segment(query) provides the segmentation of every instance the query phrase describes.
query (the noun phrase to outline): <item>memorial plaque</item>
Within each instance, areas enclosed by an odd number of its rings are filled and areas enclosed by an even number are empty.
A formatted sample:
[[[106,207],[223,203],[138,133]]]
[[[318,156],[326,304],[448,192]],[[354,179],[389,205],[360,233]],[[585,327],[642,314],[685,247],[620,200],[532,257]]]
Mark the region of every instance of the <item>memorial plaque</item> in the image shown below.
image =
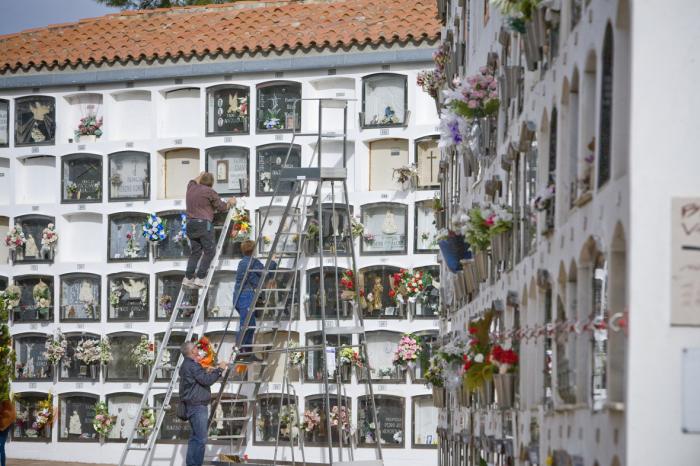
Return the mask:
[[[15,379],[19,381],[28,380],[51,380],[53,377],[53,366],[49,363],[45,353],[45,344],[48,337],[36,335],[37,336],[19,336],[14,339],[14,347],[16,354]]]
[[[384,203],[362,206],[362,222],[365,227],[363,238],[361,244],[363,254],[394,252],[397,253],[406,252],[407,222],[407,206],[399,204]]]
[[[100,277],[96,275],[78,274],[68,274],[61,277],[61,286],[60,317],[62,321],[73,320],[100,320],[100,290],[101,282]]]
[[[217,135],[241,133],[245,134],[249,132],[249,88],[242,86],[218,86],[207,90],[207,135]]]
[[[298,83],[284,82],[286,83],[276,83],[259,87],[257,93],[257,127],[259,131],[279,131],[292,130],[300,127],[301,115],[301,106],[299,103],[295,104],[301,97],[301,85]]]
[[[55,120],[55,98],[46,96],[31,96],[15,99],[15,146],[42,145],[49,145],[54,144],[55,140],[56,121]]]
[[[671,325],[700,325],[700,281],[698,277],[700,273],[700,198],[674,198],[672,202],[671,249]]]
[[[224,146],[220,147],[211,148],[206,151],[207,161],[207,169],[213,173],[215,181],[213,187],[216,192],[223,196],[230,195],[244,195],[248,193],[249,187],[249,168],[248,164],[249,156],[249,149],[242,147]]]
[[[110,200],[145,199],[149,197],[150,193],[150,154],[143,152],[125,151],[109,155],[109,186]]]
[[[287,160],[286,167],[300,167],[301,163],[300,146],[294,145],[290,151],[288,146],[282,145],[269,145],[258,149],[257,156],[257,165],[256,194],[260,196],[268,195],[272,195],[275,191],[282,168],[285,167],[284,162],[289,152],[289,157]],[[290,194],[292,186],[292,181],[284,181],[280,183],[277,194],[282,195],[286,195]]]
[[[5,100],[0,100],[0,147],[7,147],[9,144],[9,101]]]
[[[59,403],[59,438],[66,440],[97,440],[97,436],[93,427],[93,422],[95,414],[94,407],[99,398],[96,396],[61,396]]]

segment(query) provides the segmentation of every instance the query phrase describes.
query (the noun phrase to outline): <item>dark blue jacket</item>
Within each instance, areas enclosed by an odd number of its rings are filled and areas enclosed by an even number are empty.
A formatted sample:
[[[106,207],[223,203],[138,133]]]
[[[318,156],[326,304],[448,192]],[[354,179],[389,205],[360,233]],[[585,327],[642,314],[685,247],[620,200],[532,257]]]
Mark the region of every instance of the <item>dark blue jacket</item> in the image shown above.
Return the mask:
[[[223,371],[217,368],[209,372],[191,358],[185,357],[182,365],[179,371],[180,383],[179,392],[180,400],[192,405],[202,404],[201,405],[209,404],[211,397],[210,386],[217,382],[221,376]]]
[[[242,292],[249,291],[254,291],[258,286],[265,268],[264,264],[259,260],[250,256],[244,256],[239,263],[236,274],[235,289],[237,292],[242,286]],[[271,261],[268,273],[276,269],[278,264],[274,261]],[[246,279],[245,284],[242,283],[248,264],[252,260]]]

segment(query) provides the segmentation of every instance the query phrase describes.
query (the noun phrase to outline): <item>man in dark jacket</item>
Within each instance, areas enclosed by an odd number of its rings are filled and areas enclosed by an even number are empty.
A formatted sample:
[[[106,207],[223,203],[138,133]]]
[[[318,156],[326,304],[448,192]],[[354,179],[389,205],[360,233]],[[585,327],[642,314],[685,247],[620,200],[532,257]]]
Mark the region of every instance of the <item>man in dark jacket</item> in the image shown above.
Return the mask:
[[[186,459],[186,466],[202,466],[208,434],[208,409],[211,399],[211,393],[210,386],[217,382],[226,368],[226,362],[220,362],[216,369],[204,369],[199,363],[201,357],[194,343],[186,342],[181,347],[181,352],[184,358],[183,363],[179,370],[180,382],[179,392],[180,400],[185,404],[186,410],[192,433],[188,443]]]
[[[236,199],[233,197],[226,202],[222,201],[219,196],[212,188],[214,180],[213,175],[207,172],[202,172],[198,177],[190,181],[187,187],[186,197],[187,233],[191,247],[191,252],[187,265],[183,285],[192,288],[200,288],[204,286],[208,270],[215,253],[215,245],[213,224],[214,214],[218,212],[224,212],[236,205]]]

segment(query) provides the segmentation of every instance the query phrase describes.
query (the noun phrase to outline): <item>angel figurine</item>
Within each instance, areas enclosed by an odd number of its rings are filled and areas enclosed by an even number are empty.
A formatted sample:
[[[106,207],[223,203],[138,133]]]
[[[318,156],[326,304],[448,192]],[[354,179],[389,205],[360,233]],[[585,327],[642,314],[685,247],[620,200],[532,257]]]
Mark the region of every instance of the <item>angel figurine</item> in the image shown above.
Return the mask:
[[[374,310],[382,310],[382,296],[384,287],[381,282],[381,277],[374,277],[374,285],[372,290],[371,309]]]

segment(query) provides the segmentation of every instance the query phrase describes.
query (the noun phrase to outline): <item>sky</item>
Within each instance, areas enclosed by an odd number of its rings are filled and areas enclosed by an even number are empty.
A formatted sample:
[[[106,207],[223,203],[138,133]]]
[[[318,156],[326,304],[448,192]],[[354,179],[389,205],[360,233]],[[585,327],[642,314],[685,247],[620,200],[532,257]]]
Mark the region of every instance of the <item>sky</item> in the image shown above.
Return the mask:
[[[0,35],[48,25],[76,21],[80,19],[99,16],[113,12],[118,12],[119,9],[107,7],[92,0],[0,0]]]

